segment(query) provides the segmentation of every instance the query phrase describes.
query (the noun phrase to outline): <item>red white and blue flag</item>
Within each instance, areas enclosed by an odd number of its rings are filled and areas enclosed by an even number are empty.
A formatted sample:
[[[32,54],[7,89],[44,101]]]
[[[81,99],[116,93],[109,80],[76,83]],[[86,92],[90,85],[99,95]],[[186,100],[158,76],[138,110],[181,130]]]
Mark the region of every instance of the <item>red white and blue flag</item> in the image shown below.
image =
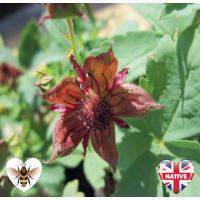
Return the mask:
[[[176,194],[180,193],[189,183],[192,179],[194,175],[194,164],[189,160],[183,159],[185,160],[182,160],[176,165],[173,161],[169,160],[164,160],[159,164],[158,171],[160,177],[163,182],[168,188],[169,189]]]

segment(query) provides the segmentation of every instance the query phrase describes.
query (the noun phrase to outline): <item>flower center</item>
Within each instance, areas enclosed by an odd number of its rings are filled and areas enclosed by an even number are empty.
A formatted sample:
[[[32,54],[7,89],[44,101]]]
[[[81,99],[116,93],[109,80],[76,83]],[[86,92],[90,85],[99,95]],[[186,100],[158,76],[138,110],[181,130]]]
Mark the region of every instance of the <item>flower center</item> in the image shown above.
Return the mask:
[[[111,117],[111,108],[110,106],[105,99],[98,96],[93,96],[84,103],[83,112],[83,114],[85,118],[85,126],[86,126],[92,129],[98,130],[106,129],[106,125],[110,125],[109,124]]]

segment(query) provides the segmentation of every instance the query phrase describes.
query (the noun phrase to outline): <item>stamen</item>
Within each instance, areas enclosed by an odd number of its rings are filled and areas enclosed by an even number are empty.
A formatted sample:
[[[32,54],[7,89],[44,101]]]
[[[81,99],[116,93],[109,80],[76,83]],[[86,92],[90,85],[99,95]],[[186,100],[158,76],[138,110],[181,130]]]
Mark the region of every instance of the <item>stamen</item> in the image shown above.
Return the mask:
[[[78,104],[76,104],[70,103],[66,101],[63,99],[64,102],[73,106],[78,106]]]
[[[80,85],[76,78],[75,77],[75,82],[78,86],[83,94],[84,94],[84,90],[81,89],[81,83]]]
[[[111,108],[115,107],[122,103],[122,102],[124,99],[124,98],[123,96],[119,103],[115,104],[116,105],[111,105]]]
[[[104,76],[106,84],[106,89],[105,90],[109,89],[108,88],[108,85],[106,76],[102,73],[103,77]]]
[[[111,98],[114,96],[126,93],[128,92],[122,92],[120,93],[113,94],[112,93]]]
[[[125,112],[115,114],[111,114],[114,115],[112,116],[119,115],[123,114],[127,112],[127,109]]]
[[[78,85],[82,93],[83,93],[84,95],[86,90],[88,93],[88,89],[84,86],[86,85],[80,84],[78,82],[76,78],[75,80],[76,84]]]
[[[81,101],[79,100],[75,97],[70,94],[66,91],[66,92],[70,97],[74,98],[77,102],[78,103]]]
[[[114,84],[115,84],[116,78],[115,76],[112,87],[111,88],[107,94],[108,97],[111,93],[112,93]]]
[[[94,80],[97,86],[98,91],[98,95],[100,95],[100,90],[99,85],[97,81],[92,74],[88,73],[88,75],[92,77]],[[94,71],[93,70],[93,72],[94,72]]]

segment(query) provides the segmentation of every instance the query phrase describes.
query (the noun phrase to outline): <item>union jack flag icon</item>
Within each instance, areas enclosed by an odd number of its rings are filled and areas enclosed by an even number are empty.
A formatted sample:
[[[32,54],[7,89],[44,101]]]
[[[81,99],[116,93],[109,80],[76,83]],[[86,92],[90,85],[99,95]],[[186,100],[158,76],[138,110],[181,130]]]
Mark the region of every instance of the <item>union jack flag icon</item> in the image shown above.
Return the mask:
[[[185,160],[182,160],[176,165],[173,161],[169,160],[164,160],[159,164],[158,168],[158,172],[160,177],[163,182],[168,188],[169,189],[176,194],[180,193],[189,183],[192,179],[194,175],[194,164],[189,160],[183,159]]]

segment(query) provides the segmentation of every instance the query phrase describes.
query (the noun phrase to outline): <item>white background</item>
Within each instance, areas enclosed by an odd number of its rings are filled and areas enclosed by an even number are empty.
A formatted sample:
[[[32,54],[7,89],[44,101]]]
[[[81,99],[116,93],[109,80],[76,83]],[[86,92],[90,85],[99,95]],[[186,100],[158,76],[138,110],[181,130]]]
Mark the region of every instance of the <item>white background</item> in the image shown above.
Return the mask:
[[[21,164],[26,164],[26,168],[28,171],[29,166],[31,166],[30,169],[31,171],[33,168],[40,167],[41,170],[40,171],[35,177],[31,177],[34,179],[29,178],[31,186],[30,187],[29,183],[27,179],[27,185],[24,187],[23,188],[21,184],[20,181],[18,185],[17,185],[19,177],[17,179],[8,172],[7,173],[8,176],[12,183],[19,189],[24,192],[25,192],[29,189],[37,182],[40,177],[42,171],[42,167],[41,163],[38,159],[34,158],[31,158],[29,159],[24,163],[19,159],[17,158],[12,158],[7,162],[6,169],[9,167],[11,167],[17,170],[18,171],[17,165],[21,171],[22,166]]]

